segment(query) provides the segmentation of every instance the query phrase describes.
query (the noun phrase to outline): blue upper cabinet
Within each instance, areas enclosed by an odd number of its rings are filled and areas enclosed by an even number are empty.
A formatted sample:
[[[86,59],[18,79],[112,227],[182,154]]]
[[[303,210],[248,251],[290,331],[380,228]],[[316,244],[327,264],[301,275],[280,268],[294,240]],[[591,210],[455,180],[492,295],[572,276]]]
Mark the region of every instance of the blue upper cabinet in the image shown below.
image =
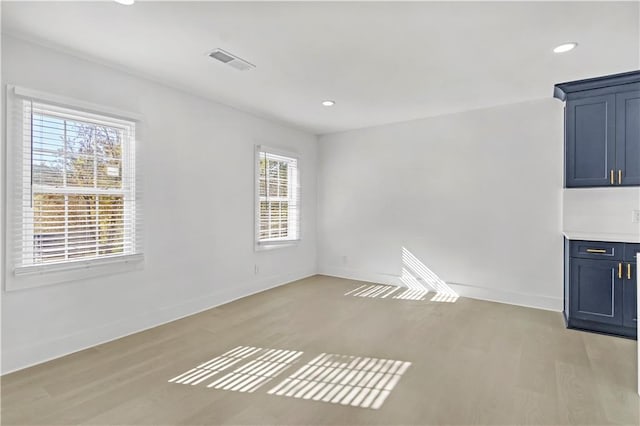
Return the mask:
[[[604,95],[569,101],[566,106],[566,131],[565,155],[566,163],[566,187],[592,186],[604,186],[609,185],[615,174],[615,95]]]
[[[640,185],[640,90],[616,94],[616,178],[619,185]]]
[[[565,115],[565,187],[623,186],[640,185],[640,71],[626,73],[559,84],[555,86],[554,96],[566,102]]]

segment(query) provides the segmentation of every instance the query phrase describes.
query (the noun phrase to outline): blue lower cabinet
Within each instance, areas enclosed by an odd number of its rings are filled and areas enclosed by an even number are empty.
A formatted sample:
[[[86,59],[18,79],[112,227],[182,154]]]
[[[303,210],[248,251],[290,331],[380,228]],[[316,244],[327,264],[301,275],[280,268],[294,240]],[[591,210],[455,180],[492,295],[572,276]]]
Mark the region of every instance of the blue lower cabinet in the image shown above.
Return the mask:
[[[636,290],[636,266],[622,257],[625,243],[610,243],[579,241],[569,241],[565,246],[565,316],[567,327],[634,338],[637,336]],[[607,256],[609,252],[621,254],[614,256]],[[615,247],[618,251],[613,251],[610,247]]]
[[[570,307],[573,318],[621,326],[623,322],[622,309],[622,282],[617,275],[620,262],[610,261],[579,259],[571,259]]]
[[[626,271],[624,271],[625,278],[623,282],[623,326],[628,327],[637,328],[637,278],[636,274],[637,268],[635,264],[628,263],[625,265]]]

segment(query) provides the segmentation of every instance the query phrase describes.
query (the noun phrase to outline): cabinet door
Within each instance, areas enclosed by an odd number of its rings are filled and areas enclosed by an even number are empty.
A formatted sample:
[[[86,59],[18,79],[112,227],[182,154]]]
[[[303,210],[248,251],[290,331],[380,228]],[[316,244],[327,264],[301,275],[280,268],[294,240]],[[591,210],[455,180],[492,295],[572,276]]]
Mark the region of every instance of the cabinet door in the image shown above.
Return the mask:
[[[628,263],[624,265],[625,271],[624,270],[623,293],[623,325],[627,327],[637,327],[637,285],[636,268],[635,264]]]
[[[622,325],[622,280],[618,276],[620,262],[614,261],[580,259],[570,258],[571,267],[570,288],[570,314],[573,318],[615,325]]]
[[[640,91],[632,91],[616,94],[616,183],[618,183],[618,174],[621,170],[622,178],[621,185],[640,185]]]
[[[566,170],[566,187],[594,186],[610,186],[611,171],[615,169],[615,94],[568,101],[566,109],[566,142],[565,146]]]

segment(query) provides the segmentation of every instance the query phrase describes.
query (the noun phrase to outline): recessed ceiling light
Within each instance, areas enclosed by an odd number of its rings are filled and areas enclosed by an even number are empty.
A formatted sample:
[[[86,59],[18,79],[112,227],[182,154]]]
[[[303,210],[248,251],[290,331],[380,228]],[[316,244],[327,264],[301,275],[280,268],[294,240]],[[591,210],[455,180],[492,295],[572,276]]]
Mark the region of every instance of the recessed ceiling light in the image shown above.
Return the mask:
[[[576,46],[577,48],[578,43],[574,42],[568,42],[570,43],[565,43],[558,46],[553,49],[554,53],[564,53],[573,50]]]
[[[135,0],[113,0],[116,2],[123,5],[131,5],[135,3]]]
[[[335,105],[335,101],[331,100],[324,100],[323,102],[322,100],[322,105],[328,107],[333,106]]]

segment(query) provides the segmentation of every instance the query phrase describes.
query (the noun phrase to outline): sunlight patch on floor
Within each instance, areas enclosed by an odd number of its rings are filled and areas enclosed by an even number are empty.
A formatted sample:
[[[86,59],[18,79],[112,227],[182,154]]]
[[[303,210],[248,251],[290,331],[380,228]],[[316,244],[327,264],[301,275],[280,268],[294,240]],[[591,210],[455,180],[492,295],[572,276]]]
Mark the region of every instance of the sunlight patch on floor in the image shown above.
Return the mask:
[[[402,361],[323,353],[301,368],[275,387],[268,391],[269,394],[366,408],[376,409],[380,408],[411,363]]]
[[[397,286],[377,284],[374,284],[368,285],[363,285],[349,292],[345,293],[345,296],[349,295],[356,297],[381,298],[385,298],[392,295],[395,292],[403,288]]]
[[[457,302],[458,296],[454,295],[442,293],[436,293],[430,300],[434,302],[453,303]]]
[[[239,367],[210,383],[206,387],[211,388],[247,392],[252,392],[265,383],[273,379],[282,371],[296,362],[303,352],[280,349],[273,349],[248,346],[239,346],[229,351],[203,363],[192,369],[169,380],[170,383],[197,385],[211,378],[237,364],[242,363]]]
[[[407,287],[400,293],[394,295],[394,299],[411,300],[425,300],[429,290],[422,285],[418,279],[405,268],[402,269],[401,281]]]
[[[402,246],[402,270],[400,280],[403,286],[388,285],[382,284],[364,284],[344,294],[346,296],[383,299],[387,298],[401,300],[423,301],[428,299],[430,292],[435,294],[428,300],[435,302],[455,303],[459,296],[449,285],[430,269],[412,253],[406,248]]]
[[[453,303],[459,298],[458,294],[443,280],[412,253],[406,247],[402,247],[402,273],[401,280],[407,287],[407,298],[414,300],[424,300],[430,291],[436,293],[430,300],[434,302],[442,302]]]
[[[207,387],[210,388],[243,392],[252,392],[265,383],[271,380],[284,370],[293,364],[304,353],[300,351],[270,349],[266,352],[255,359],[209,384]]]
[[[326,402],[364,408],[376,409],[380,408],[405,372],[411,366],[411,362],[378,358],[322,353],[307,363],[267,392],[271,395]],[[297,363],[304,352],[293,350],[263,348],[250,346],[239,346],[169,380],[170,383],[196,385],[210,380],[216,376],[206,387],[215,389],[251,393],[278,376],[288,368]],[[237,367],[232,371],[227,371],[233,366]]]
[[[377,284],[362,285],[344,294],[346,296],[383,299],[387,298],[392,299],[422,301],[427,300],[430,292],[429,290],[412,285],[405,287]],[[457,294],[448,292],[442,293],[434,292],[432,297],[429,300],[433,302],[438,302],[455,303],[459,297]],[[403,275],[403,282],[408,284],[412,278]]]
[[[203,363],[192,369],[184,373],[169,380],[170,383],[189,384],[196,385],[206,380],[220,372],[232,366],[264,349],[252,347],[247,346],[239,346],[221,355]]]

